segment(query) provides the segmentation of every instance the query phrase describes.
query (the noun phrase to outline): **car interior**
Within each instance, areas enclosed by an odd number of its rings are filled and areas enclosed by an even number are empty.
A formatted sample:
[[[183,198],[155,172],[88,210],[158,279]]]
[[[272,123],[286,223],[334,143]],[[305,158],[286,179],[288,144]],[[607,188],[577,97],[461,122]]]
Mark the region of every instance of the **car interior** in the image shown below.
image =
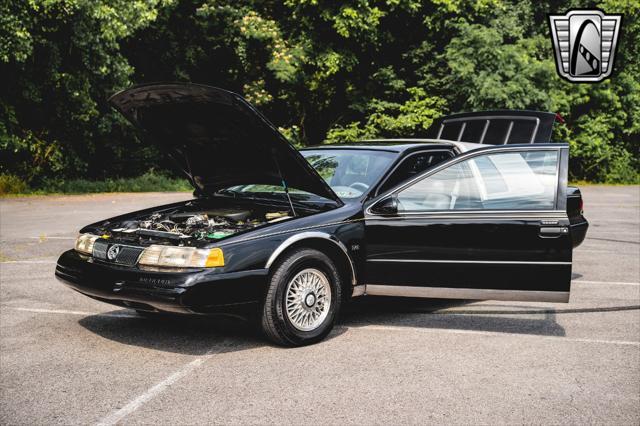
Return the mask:
[[[466,161],[454,164],[398,192],[399,211],[482,210],[553,209],[557,183],[556,173],[557,159],[557,151],[537,151],[517,153],[503,153],[478,156]]]

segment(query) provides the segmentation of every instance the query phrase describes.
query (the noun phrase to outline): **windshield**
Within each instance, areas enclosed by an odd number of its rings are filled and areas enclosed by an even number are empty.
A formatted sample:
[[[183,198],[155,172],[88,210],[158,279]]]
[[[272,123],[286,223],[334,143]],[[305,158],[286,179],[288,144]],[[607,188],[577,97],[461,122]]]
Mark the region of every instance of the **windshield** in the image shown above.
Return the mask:
[[[337,149],[333,150],[323,149],[321,150],[305,150],[300,152],[340,198],[345,199],[356,198],[360,196],[376,183],[387,169],[397,154],[392,152],[373,150],[349,149]]]
[[[321,149],[317,150],[304,150],[300,152],[341,199],[349,199],[358,198],[377,182],[389,166],[397,154],[393,152],[374,150],[352,149]],[[252,184],[248,185],[238,185],[220,191],[232,192],[236,194],[247,193],[284,193],[284,187],[275,185]],[[289,192],[297,198],[302,200],[313,196],[313,194],[289,187]]]

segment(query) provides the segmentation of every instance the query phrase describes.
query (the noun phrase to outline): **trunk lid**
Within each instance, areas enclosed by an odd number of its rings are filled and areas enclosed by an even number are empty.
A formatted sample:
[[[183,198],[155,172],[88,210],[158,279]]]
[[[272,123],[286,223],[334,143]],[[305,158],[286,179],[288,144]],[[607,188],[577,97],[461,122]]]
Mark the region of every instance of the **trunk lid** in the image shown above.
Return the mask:
[[[175,159],[199,194],[209,195],[220,189],[236,185],[249,184],[282,185],[315,194],[342,204],[339,198],[328,185],[305,159],[267,119],[242,97],[232,92],[209,86],[193,84],[149,84],[127,89],[112,96],[109,101],[114,107],[156,144]]]
[[[430,138],[494,145],[537,143],[550,143],[553,125],[556,119],[556,113],[520,110],[500,110],[498,111],[485,111],[466,113],[460,113],[442,117],[434,122],[427,132]]]

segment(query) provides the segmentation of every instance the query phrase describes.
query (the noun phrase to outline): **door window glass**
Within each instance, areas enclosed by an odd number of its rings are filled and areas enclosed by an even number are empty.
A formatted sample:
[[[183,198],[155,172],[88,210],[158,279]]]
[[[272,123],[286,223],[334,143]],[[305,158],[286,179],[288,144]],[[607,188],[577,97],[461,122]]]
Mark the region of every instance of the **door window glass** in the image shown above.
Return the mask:
[[[420,174],[429,168],[453,156],[451,152],[447,151],[437,151],[433,152],[422,152],[411,155],[407,158],[397,167],[383,184],[378,192],[379,193],[385,192],[401,183],[410,179]]]
[[[481,155],[452,165],[414,184],[398,193],[399,211],[481,210],[523,210],[554,209],[557,179],[558,150],[551,151],[535,151],[507,152]]]

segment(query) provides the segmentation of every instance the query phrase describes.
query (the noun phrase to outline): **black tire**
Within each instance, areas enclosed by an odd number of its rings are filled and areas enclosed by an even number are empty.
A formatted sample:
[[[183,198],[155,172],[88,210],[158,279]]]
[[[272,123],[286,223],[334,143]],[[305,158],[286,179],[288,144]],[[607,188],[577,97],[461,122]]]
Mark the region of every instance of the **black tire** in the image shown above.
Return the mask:
[[[300,346],[312,344],[324,339],[332,329],[339,312],[342,298],[341,278],[336,266],[328,256],[316,249],[301,249],[284,256],[274,267],[269,282],[261,314],[261,328],[266,337],[274,343],[285,346]],[[308,268],[316,269],[324,274],[328,280],[331,292],[331,301],[326,317],[317,327],[309,331],[303,331],[295,327],[289,318],[286,312],[285,302],[287,287],[290,281],[299,273]]]

